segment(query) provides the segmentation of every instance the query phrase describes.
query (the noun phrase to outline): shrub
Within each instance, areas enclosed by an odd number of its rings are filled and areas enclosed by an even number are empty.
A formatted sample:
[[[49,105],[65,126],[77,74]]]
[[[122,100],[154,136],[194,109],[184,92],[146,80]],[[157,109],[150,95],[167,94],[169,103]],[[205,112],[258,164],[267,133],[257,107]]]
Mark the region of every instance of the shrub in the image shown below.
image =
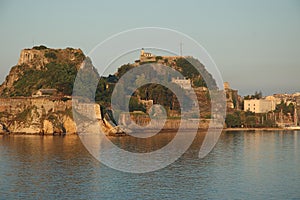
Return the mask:
[[[53,52],[46,52],[44,55],[46,58],[57,59],[57,55]]]
[[[37,50],[41,50],[48,49],[46,46],[42,45],[38,46],[34,46],[33,49]]]

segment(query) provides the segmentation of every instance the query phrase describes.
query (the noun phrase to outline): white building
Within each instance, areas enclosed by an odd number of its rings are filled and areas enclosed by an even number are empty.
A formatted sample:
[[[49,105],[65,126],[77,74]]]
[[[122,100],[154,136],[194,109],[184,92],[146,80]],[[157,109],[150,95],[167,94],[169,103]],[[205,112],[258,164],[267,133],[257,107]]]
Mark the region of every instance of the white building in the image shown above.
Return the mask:
[[[186,90],[190,90],[192,89],[191,84],[191,80],[189,79],[179,79],[179,77],[175,78],[177,79],[173,78],[172,77],[172,82],[178,84],[181,88]]]
[[[267,112],[275,110],[276,104],[275,102],[271,100],[261,99],[253,99],[249,100],[244,100],[244,111],[249,111],[257,113],[267,113]]]

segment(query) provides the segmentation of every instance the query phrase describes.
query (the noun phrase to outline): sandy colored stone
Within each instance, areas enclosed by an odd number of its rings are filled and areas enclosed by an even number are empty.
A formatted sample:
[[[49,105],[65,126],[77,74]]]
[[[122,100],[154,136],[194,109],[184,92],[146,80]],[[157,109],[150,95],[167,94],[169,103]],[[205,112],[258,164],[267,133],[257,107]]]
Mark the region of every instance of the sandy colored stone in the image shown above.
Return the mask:
[[[54,130],[53,131],[53,126],[52,122],[51,122],[48,120],[44,120],[43,123],[43,133],[46,134],[53,134]]]
[[[63,125],[65,129],[67,134],[71,134],[76,133],[77,130],[76,125],[74,121],[74,120],[67,116],[68,117],[65,117],[64,123]]]

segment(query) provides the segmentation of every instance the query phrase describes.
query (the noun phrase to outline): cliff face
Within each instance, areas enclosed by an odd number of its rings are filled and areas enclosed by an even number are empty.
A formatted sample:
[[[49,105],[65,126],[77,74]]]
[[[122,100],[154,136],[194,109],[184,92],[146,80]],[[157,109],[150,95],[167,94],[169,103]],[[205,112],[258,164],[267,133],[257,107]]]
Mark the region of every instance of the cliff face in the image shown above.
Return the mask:
[[[68,48],[64,49],[52,49],[42,46],[39,47],[34,47],[31,49],[24,49],[21,51],[19,60],[17,65],[23,65],[23,64],[27,65],[32,68],[34,68],[40,70],[47,64],[50,62],[54,62],[70,64],[75,64],[78,70],[80,63],[84,60],[84,56],[83,52],[79,49]]]
[[[2,130],[5,130],[11,133],[17,133],[40,134],[67,134],[76,133],[76,126],[72,116],[72,104],[71,100],[65,101],[57,100],[49,98],[0,98],[0,121],[2,126]]]

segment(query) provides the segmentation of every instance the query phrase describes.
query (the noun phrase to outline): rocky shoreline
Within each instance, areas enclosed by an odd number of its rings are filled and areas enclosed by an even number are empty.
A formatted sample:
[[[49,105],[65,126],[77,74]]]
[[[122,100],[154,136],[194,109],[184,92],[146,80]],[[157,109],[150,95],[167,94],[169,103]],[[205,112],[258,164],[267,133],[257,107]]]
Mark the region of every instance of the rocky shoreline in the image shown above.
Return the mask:
[[[235,132],[244,131],[248,132],[259,131],[293,131],[293,130],[285,128],[225,128],[221,130],[224,132]],[[63,136],[74,135],[78,135],[78,133],[67,133],[69,134],[63,133],[58,133],[48,134],[36,133],[18,132],[0,132],[0,135],[28,135],[47,136]],[[125,133],[111,133],[106,135],[111,136],[118,137],[121,136],[127,136],[130,135],[124,132]],[[165,133],[176,132],[179,130],[177,129],[173,129],[167,128],[169,129],[163,129],[158,133]],[[207,131],[207,129],[203,128],[199,128],[198,131],[203,132]],[[191,130],[187,129],[185,131],[189,132]]]

